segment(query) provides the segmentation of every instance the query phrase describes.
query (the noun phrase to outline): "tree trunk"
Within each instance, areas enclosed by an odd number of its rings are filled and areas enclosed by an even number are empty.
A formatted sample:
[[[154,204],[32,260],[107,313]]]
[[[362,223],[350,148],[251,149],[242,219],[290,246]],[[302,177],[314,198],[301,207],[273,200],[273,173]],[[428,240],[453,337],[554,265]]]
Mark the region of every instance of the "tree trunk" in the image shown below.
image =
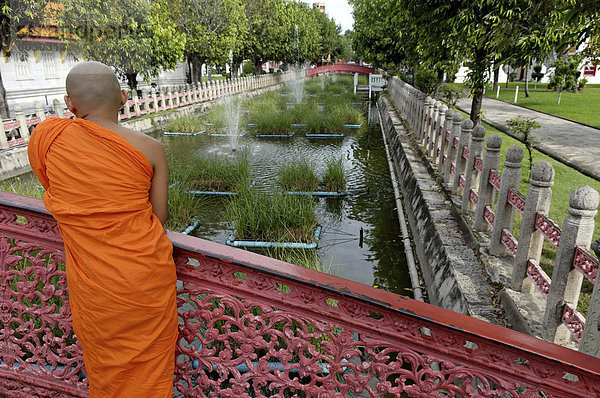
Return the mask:
[[[6,91],[3,82],[1,72],[0,74],[0,117],[5,118],[9,118],[9,111],[8,104],[6,98]]]
[[[526,67],[524,76],[525,80],[525,94],[526,98],[530,97],[529,88],[529,69],[530,65],[528,64]]]
[[[137,91],[137,72],[128,72],[124,75],[126,76],[128,85],[131,90],[136,91]]]
[[[499,84],[499,72],[500,66],[498,65],[496,66],[495,64],[493,71],[493,84],[492,89],[495,93],[497,91]]]
[[[470,119],[473,121],[474,125],[480,124],[481,116],[480,114],[481,112],[483,96],[483,86],[482,88],[473,89],[473,96],[471,108]]]
[[[197,60],[191,57],[188,57],[188,61],[190,65],[191,69],[191,74],[190,72],[192,83],[197,83],[202,82],[199,80],[198,71],[198,64]]]
[[[262,71],[262,60],[253,60],[255,68],[255,75],[261,75]]]
[[[207,65],[207,73],[208,81],[212,82],[212,67]]]
[[[559,92],[558,100],[557,104],[560,105],[561,97],[562,93],[562,89],[560,89]]]
[[[507,73],[506,80],[506,86],[504,87],[508,88],[509,87],[510,75],[509,77],[510,73],[510,67],[508,66],[506,66],[506,75]]]

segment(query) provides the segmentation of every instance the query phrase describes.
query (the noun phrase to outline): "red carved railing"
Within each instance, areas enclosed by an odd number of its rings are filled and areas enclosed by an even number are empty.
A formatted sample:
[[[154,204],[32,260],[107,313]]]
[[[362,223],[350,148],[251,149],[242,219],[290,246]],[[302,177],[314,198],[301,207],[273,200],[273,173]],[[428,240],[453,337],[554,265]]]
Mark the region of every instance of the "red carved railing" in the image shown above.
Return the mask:
[[[476,156],[474,160],[473,168],[476,170],[480,172],[482,172],[483,168],[483,161],[481,157],[480,156]]]
[[[530,278],[534,285],[546,298],[547,297],[550,289],[551,280],[549,276],[543,271],[536,261],[530,259],[528,260],[527,273],[528,277]]]
[[[585,319],[582,314],[577,311],[570,303],[565,303],[563,310],[562,321],[575,338],[580,343],[582,336],[585,325]]]
[[[545,238],[548,239],[557,249],[560,241],[561,232],[561,228],[551,219],[547,216],[543,214],[538,212],[536,215],[536,222],[535,224],[536,230],[540,231]]]
[[[478,196],[477,192],[473,189],[470,189],[469,197],[470,201],[471,202],[475,205],[477,205],[478,201]]]
[[[495,215],[492,209],[489,205],[486,205],[484,208],[484,218],[489,225],[492,226],[494,225]]]
[[[501,177],[500,176],[497,170],[495,170],[491,169],[489,175],[489,183],[497,190],[501,189],[500,188]]]
[[[516,238],[506,229],[502,229],[501,234],[501,242],[506,248],[513,256],[516,255],[518,244],[518,242]]]
[[[581,272],[587,280],[588,279],[593,285],[596,281],[599,266],[599,262],[597,258],[590,253],[589,251],[582,247],[577,247],[575,254],[573,263],[573,267]]]
[[[468,145],[466,145],[463,147],[462,156],[463,158],[468,160],[469,154],[469,149]]]
[[[588,397],[600,395],[600,360],[514,331],[397,295],[248,252],[169,231],[173,243],[178,277],[178,309],[180,317],[175,384],[179,397],[206,397],[296,396],[302,392],[310,397],[383,396],[438,397],[454,396],[471,397],[523,396]],[[61,242],[55,223],[38,200],[0,192],[0,269],[2,273],[2,301],[0,345],[0,394],[11,396],[87,396],[86,381],[82,372],[81,351],[72,333],[66,291]],[[39,307],[30,305],[39,296]]]
[[[522,214],[523,214],[525,206],[525,197],[519,192],[513,188],[509,188],[507,201],[510,205]]]
[[[344,64],[335,64],[331,65],[325,65],[310,69],[306,69],[306,76],[311,77],[319,75],[330,74],[353,74],[355,73],[367,75],[375,73],[375,69],[363,66],[358,65]]]
[[[459,186],[462,188],[466,187],[465,186],[465,179],[464,175],[460,175],[459,178]]]

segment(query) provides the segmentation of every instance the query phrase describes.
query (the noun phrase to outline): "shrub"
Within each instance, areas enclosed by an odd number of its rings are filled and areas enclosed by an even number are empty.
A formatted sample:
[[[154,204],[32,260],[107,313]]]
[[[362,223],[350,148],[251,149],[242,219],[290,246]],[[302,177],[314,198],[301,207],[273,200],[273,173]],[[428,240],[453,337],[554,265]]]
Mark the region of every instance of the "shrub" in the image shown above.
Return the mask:
[[[346,179],[344,167],[344,157],[333,158],[335,157],[331,157],[326,160],[326,168],[325,173],[323,177],[323,182],[325,187],[325,191],[334,192],[339,192],[344,190],[346,186]]]
[[[452,106],[456,106],[456,102],[463,97],[463,91],[461,88],[448,84],[442,84],[439,89],[442,99]]]
[[[528,152],[529,158],[529,175],[531,175],[531,170],[533,163],[532,155],[532,151],[534,140],[531,134],[532,130],[543,127],[537,122],[533,119],[517,117],[512,119],[507,120],[506,123],[514,134],[521,137],[524,144]]]
[[[280,170],[278,181],[280,186],[286,191],[290,191],[313,192],[317,190],[319,185],[319,181],[315,173],[315,165],[311,162],[309,162],[305,159],[299,159],[288,164]]]
[[[255,66],[253,62],[251,61],[246,61],[248,62],[244,63],[242,70],[245,76],[252,75],[255,73]]]
[[[168,124],[165,128],[165,131],[169,132],[190,134],[199,132],[204,130],[204,124],[200,118],[196,116],[187,116],[185,117],[181,117],[170,122]]]
[[[437,73],[433,70],[425,67],[421,67],[417,72],[414,78],[416,87],[424,93],[429,95],[434,92],[437,84]]]

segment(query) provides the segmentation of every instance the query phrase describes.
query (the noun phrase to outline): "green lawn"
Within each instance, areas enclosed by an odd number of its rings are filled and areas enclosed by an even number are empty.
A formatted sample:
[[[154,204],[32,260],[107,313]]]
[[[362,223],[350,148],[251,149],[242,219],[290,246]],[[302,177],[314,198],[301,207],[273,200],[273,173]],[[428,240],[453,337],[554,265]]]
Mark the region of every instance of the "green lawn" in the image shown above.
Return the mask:
[[[600,127],[600,112],[598,112],[598,104],[600,101],[600,90],[596,89],[584,89],[583,91],[574,93],[567,92],[563,92],[561,98],[561,105],[557,104],[558,97],[559,93],[545,89],[530,90],[530,97],[525,97],[522,85],[519,90],[519,94],[517,104],[528,108],[537,110],[567,118],[597,127]],[[499,99],[512,103],[514,102],[515,90],[502,90],[501,88]],[[497,93],[487,90],[486,95],[495,98]]]

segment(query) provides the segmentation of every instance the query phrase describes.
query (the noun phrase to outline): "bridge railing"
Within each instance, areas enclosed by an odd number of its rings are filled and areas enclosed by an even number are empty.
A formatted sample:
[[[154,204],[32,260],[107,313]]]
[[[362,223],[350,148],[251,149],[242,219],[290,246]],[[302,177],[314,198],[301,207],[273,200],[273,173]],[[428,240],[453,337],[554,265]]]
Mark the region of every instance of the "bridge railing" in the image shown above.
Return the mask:
[[[301,392],[314,397],[346,397],[351,395],[427,397],[462,396],[496,397],[505,396],[591,397],[600,394],[600,360],[529,336],[456,313],[364,285],[321,273],[252,253],[169,231],[173,243],[178,282],[179,337],[176,354],[177,361],[174,382],[175,396],[202,397],[292,396]],[[81,349],[72,330],[62,243],[56,224],[39,200],[0,191],[0,370],[0,394],[7,396],[88,396]]]
[[[488,251],[492,256],[513,257],[510,287],[517,291],[530,292],[536,288],[546,299],[543,321],[544,339],[565,345],[573,336],[582,351],[600,357],[600,327],[600,289],[596,283],[599,261],[589,250],[594,229],[594,220],[599,202],[599,193],[587,186],[573,190],[568,205],[568,215],[561,228],[548,215],[551,201],[554,170],[548,162],[539,162],[533,166],[526,196],[520,193],[523,150],[518,144],[506,150],[503,170],[500,174],[500,150],[503,140],[496,134],[487,137],[485,157],[483,151],[486,132],[482,125],[477,126],[440,102],[428,97],[413,87],[396,78],[391,80],[389,89],[398,107],[413,128],[416,139],[423,145],[425,152],[439,171],[452,194],[458,195],[461,210],[472,216],[472,226],[476,231],[489,232]],[[557,249],[551,278],[539,267],[544,239],[548,240]],[[595,285],[586,319],[577,309],[583,277]],[[518,240],[512,233],[515,213],[522,214]]]
[[[350,64],[332,64],[330,65],[324,65],[306,70],[306,76],[310,77],[322,75],[337,74],[355,74],[353,73],[363,74],[367,75],[375,73],[375,69],[363,66]]]
[[[192,104],[215,100],[225,96],[259,89],[287,82],[305,74],[303,70],[298,72],[287,72],[280,74],[272,74],[242,77],[224,80],[218,80],[182,86],[162,86],[141,90],[141,98],[134,92],[120,112],[120,120],[122,121],[152,113],[182,107]],[[0,121],[0,150],[9,148],[27,142],[32,131],[39,123],[49,117],[75,117],[64,104],[55,99],[53,103],[53,112],[45,111],[42,106],[41,102],[34,102],[35,113],[26,115],[20,105],[15,106],[15,119]]]

